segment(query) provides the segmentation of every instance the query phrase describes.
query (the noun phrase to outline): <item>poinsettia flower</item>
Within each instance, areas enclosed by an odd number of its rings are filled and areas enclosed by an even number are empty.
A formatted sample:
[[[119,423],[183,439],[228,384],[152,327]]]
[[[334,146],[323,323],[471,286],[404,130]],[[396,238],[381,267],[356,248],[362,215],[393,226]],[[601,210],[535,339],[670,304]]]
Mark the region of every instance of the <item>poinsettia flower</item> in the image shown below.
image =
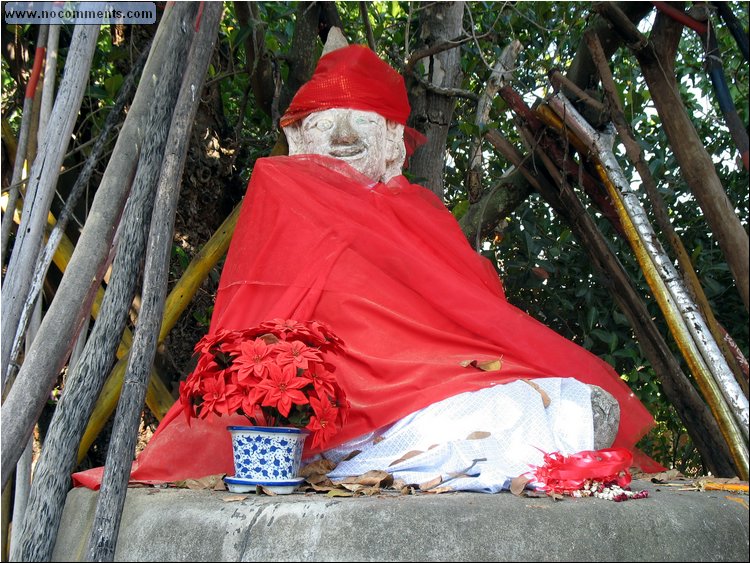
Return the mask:
[[[328,353],[340,353],[343,349],[343,343],[328,326],[317,321],[299,321],[292,319],[274,319],[251,328],[235,330],[221,329],[203,337],[195,347],[198,357],[196,368],[180,386],[180,398],[186,418],[206,418],[212,413],[218,415],[240,413],[254,425],[307,427],[312,430],[315,447],[326,442],[344,423],[350,406],[334,375],[335,366],[325,361]]]
[[[227,387],[224,376],[203,380],[201,388],[203,402],[200,417],[205,419],[211,411],[221,415],[230,413],[227,397]],[[234,386],[230,386],[230,394],[233,390]]]
[[[311,365],[302,375],[307,378],[313,383],[315,390],[320,396],[329,395],[335,395],[335,389],[336,381],[333,372],[326,369],[325,365],[316,363]]]
[[[180,392],[180,400],[182,404],[184,414],[187,420],[188,426],[190,426],[191,420],[196,416],[193,398],[193,392],[188,389],[188,386],[185,381],[181,381],[179,386]]]
[[[240,346],[240,353],[235,359],[233,365],[236,369],[239,381],[244,382],[248,380],[253,381],[257,381],[267,373],[269,365],[274,362],[274,348],[270,346],[261,338],[252,339],[254,340],[242,342]]]
[[[329,400],[325,399],[321,401],[311,396],[310,402],[314,412],[307,427],[313,434],[313,440],[312,447],[314,448],[324,443],[337,433],[338,429],[336,425],[336,421],[339,415],[339,409],[333,406]]]
[[[296,368],[300,368],[304,370],[308,369],[309,363],[322,361],[320,351],[305,344],[305,343],[297,341],[280,341],[277,346],[279,353],[276,361],[282,366],[290,364]]]
[[[265,396],[261,404],[265,406],[275,407],[283,417],[287,417],[293,404],[307,404],[308,400],[304,393],[300,390],[310,383],[307,379],[296,376],[296,371],[290,363],[282,368],[275,364],[270,364],[268,376],[259,383],[257,387],[258,391],[265,390]]]

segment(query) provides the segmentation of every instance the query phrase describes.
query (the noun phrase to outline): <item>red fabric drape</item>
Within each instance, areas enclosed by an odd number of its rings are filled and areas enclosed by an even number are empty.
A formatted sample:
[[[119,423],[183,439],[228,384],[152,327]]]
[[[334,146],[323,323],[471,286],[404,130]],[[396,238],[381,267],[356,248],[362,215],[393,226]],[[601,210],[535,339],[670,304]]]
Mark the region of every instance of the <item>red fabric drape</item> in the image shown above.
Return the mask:
[[[391,423],[410,413],[449,396],[523,378],[558,376],[598,385],[615,395],[621,406],[621,424],[614,446],[631,449],[653,424],[651,416],[609,364],[550,329],[507,302],[494,267],[471,248],[454,218],[434,193],[399,176],[386,185],[373,183],[340,161],[320,156],[269,157],[257,161],[224,267],[210,330],[245,328],[276,317],[325,321],[346,344],[345,354],[338,358],[337,373],[353,408],[336,444]],[[132,480],[149,482],[170,481],[221,473],[233,474],[230,439],[225,426],[243,423],[240,417],[193,420],[189,428],[177,404],[167,415],[135,465]],[[489,373],[461,363],[502,358],[502,369]],[[101,468],[73,475],[76,484],[97,487]],[[647,471],[664,469],[653,463]]]

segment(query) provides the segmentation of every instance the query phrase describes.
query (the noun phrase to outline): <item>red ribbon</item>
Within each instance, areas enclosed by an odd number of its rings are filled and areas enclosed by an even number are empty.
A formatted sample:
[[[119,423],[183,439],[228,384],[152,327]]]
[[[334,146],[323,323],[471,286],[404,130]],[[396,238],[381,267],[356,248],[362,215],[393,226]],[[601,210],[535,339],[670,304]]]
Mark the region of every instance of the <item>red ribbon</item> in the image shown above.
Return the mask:
[[[593,451],[584,451],[565,456],[558,452],[544,454],[544,465],[537,467],[529,474],[532,478],[540,483],[543,490],[560,493],[574,491],[582,489],[586,481],[598,481],[606,483],[614,482],[621,487],[625,487],[629,485],[632,479],[629,470],[633,461],[633,454],[625,448],[610,448]]]

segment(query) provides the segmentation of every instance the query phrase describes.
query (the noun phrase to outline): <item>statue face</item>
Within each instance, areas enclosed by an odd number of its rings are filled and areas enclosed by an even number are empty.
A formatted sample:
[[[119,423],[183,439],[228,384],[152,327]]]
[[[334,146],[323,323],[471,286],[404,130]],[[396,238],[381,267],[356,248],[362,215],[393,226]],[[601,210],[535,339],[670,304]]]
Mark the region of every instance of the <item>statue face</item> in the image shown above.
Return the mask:
[[[375,181],[386,182],[392,178],[401,174],[406,154],[403,139],[404,125],[389,121],[375,112],[351,109],[334,108],[313,113],[298,122],[284,128],[289,147],[289,155],[306,154],[321,154],[344,160],[359,172]]]
[[[340,109],[336,108],[313,113],[303,119],[299,125],[287,127],[286,131],[289,142],[289,154],[322,154],[343,160],[361,173],[376,181],[382,180],[386,170],[386,120],[377,113],[351,109]]]

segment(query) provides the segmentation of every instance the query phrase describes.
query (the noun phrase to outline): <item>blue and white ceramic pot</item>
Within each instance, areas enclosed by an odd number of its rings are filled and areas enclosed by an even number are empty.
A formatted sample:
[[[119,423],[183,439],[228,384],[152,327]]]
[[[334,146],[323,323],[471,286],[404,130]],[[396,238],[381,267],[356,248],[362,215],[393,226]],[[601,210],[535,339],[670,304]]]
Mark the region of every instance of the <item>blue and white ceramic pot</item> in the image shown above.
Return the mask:
[[[305,441],[310,432],[304,429],[288,427],[241,426],[228,426],[227,429],[231,432],[234,458],[235,478],[244,481],[252,481],[264,484],[299,481],[298,475]]]

